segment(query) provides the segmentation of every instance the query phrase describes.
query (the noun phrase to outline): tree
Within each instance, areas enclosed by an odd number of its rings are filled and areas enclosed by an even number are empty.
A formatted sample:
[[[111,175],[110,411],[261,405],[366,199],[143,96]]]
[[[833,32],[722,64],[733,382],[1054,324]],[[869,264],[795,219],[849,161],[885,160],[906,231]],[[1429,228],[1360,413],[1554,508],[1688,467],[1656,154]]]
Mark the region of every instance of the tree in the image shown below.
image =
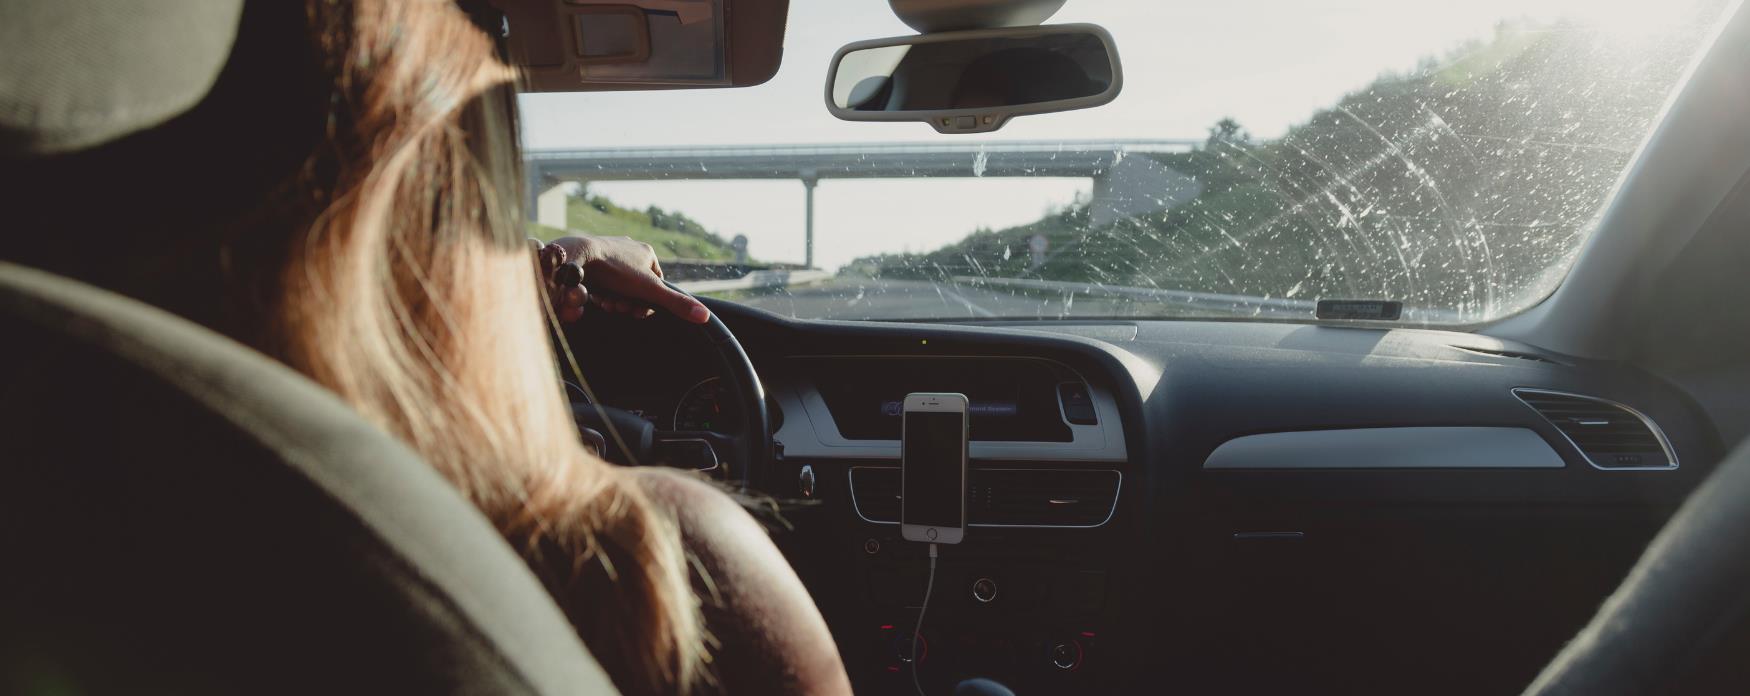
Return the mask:
[[[1227,147],[1244,149],[1252,146],[1252,138],[1234,118],[1224,117],[1209,129],[1209,134],[1205,144],[1206,149],[1221,149]]]

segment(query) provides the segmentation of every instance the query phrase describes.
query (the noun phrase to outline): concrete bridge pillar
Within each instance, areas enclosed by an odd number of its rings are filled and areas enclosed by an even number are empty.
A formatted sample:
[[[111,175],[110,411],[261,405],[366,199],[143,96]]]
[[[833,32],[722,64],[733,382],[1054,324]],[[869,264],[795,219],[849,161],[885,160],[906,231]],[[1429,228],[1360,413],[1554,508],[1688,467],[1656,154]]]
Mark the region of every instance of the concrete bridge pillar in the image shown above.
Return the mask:
[[[1125,218],[1164,211],[1195,199],[1203,190],[1201,183],[1150,158],[1142,156],[1129,156],[1119,160],[1112,166],[1092,177],[1093,183],[1090,202],[1090,226],[1097,229],[1105,227]]]
[[[554,183],[536,196],[536,221],[545,226],[563,230],[568,228],[568,190],[560,183]]]
[[[803,170],[801,178],[805,191],[805,268],[814,268],[814,223],[815,219],[814,204],[814,192],[819,180],[817,173],[813,170]]]
[[[531,165],[527,168],[525,182],[526,189],[525,214],[532,220],[540,224],[562,230],[568,228],[568,201],[565,183],[547,177],[538,166]]]

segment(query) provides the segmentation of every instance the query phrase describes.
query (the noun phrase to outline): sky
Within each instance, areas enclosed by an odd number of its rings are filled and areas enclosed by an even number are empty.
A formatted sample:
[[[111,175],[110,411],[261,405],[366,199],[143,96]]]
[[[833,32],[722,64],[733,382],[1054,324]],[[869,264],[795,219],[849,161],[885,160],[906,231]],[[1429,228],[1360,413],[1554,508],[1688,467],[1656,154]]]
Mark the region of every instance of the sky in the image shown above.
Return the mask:
[[[1232,116],[1256,136],[1272,138],[1385,71],[1408,71],[1425,57],[1442,55],[1469,39],[1487,37],[1501,20],[1570,18],[1631,32],[1657,22],[1686,0],[1221,0],[1070,0],[1050,21],[1099,23],[1113,34],[1124,69],[1124,90],[1113,103],[1093,109],[1016,118],[995,134],[941,135],[922,123],[854,123],[835,120],[822,102],[826,69],[834,51],[852,41],[914,33],[892,14],[885,0],[792,0],[783,61],[777,75],[765,85],[735,89],[533,94],[521,96],[525,148],[880,142],[1204,137],[1213,122]],[[1034,221],[1050,208],[1063,206],[1091,188],[1085,179],[993,179],[823,180],[816,190],[816,266],[830,269],[871,253],[931,250],[981,227],[998,228]],[[677,209],[726,237],[746,234],[751,255],[762,260],[800,262],[803,256],[804,200],[800,181],[721,181],[603,182],[591,187],[622,206]]]

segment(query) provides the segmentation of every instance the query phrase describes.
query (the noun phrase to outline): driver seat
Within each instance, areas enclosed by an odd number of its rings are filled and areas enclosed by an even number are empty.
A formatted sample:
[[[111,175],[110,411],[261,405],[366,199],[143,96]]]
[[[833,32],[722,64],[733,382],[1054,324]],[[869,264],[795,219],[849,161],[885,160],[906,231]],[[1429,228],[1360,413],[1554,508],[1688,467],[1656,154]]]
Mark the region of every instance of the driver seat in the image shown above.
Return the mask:
[[[0,560],[0,693],[221,693],[614,694],[616,689],[529,569],[484,517],[428,465],[329,393],[276,361],[183,318],[68,277],[0,260]],[[35,161],[83,151],[153,129],[199,102],[227,60],[244,10],[242,0],[155,0],[143,3],[84,0],[0,1],[0,171],[29,171]],[[9,224],[0,245],[16,251],[19,239],[46,230]],[[39,202],[7,197],[8,215]]]

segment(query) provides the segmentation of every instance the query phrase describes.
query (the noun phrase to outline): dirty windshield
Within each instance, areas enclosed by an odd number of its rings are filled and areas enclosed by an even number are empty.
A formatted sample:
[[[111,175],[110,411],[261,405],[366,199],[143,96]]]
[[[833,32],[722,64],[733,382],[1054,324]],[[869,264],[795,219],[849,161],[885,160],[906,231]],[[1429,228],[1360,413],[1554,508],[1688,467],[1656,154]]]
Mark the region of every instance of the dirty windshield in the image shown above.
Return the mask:
[[[1709,0],[1634,3],[1605,0],[1531,0],[1427,3],[1369,0],[1341,3],[1268,2],[1182,3],[1071,0],[1053,21],[1091,21],[1111,29],[1125,68],[1124,93],[1100,109],[1018,118],[994,134],[945,137],[917,123],[846,123],[831,118],[820,99],[832,51],[852,40],[910,33],[880,1],[794,4],[782,70],[765,86],[736,90],[526,95],[522,99],[532,189],[531,230],[543,238],[572,233],[632,236],[655,246],[669,275],[693,291],[803,318],[930,320],[1223,317],[1312,320],[1318,299],[1402,301],[1405,323],[1464,325],[1506,316],[1538,302],[1560,283],[1631,158],[1716,25],[1725,3]]]

